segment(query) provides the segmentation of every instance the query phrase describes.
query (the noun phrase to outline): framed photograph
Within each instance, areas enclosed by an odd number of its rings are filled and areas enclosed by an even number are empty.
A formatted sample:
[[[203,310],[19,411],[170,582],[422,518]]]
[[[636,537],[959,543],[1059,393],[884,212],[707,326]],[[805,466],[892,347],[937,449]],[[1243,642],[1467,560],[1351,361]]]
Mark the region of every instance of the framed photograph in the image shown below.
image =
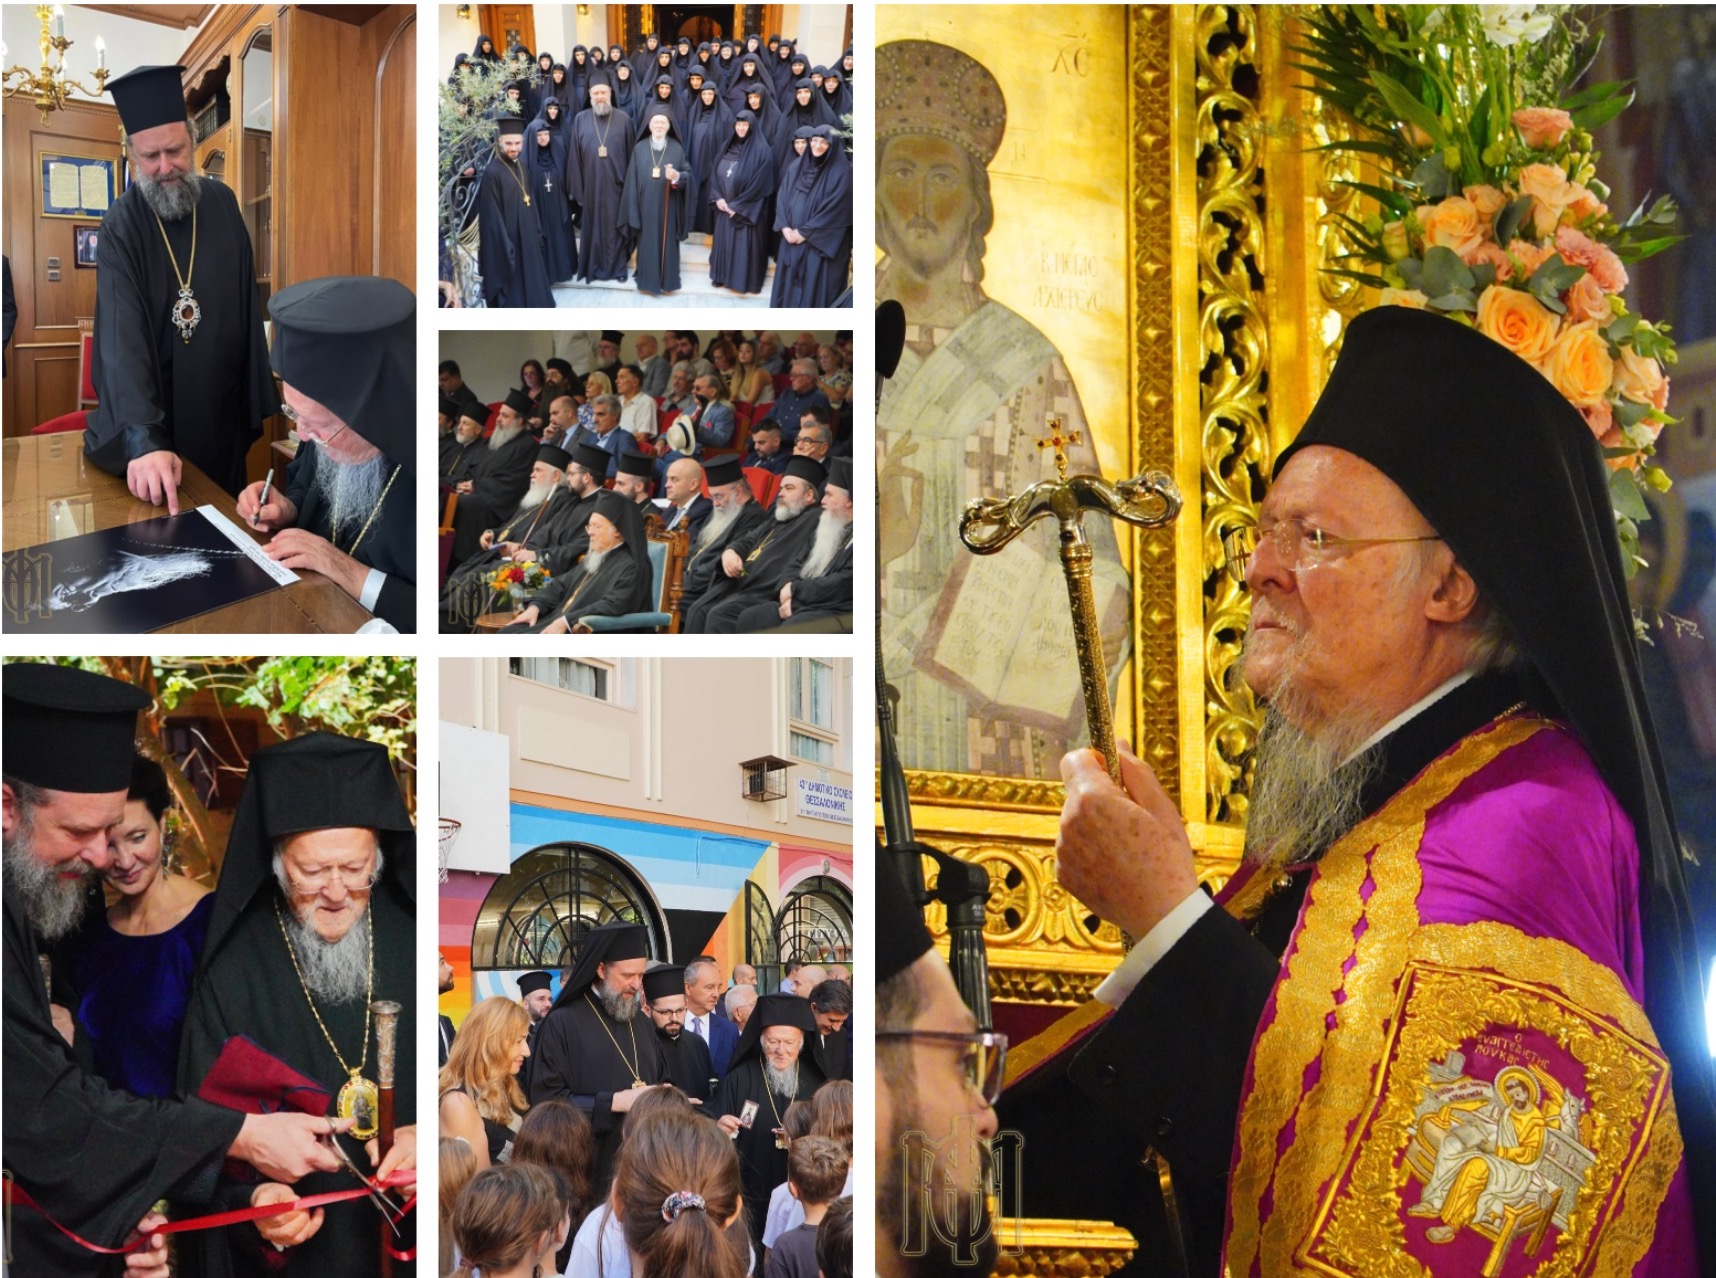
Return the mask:
[[[75,266],[80,269],[96,267],[99,230],[99,225],[80,225],[74,227],[75,247],[74,258]]]
[[[116,197],[116,163],[115,159],[43,153],[40,158],[40,195],[42,216],[81,220],[98,219],[104,216]]]

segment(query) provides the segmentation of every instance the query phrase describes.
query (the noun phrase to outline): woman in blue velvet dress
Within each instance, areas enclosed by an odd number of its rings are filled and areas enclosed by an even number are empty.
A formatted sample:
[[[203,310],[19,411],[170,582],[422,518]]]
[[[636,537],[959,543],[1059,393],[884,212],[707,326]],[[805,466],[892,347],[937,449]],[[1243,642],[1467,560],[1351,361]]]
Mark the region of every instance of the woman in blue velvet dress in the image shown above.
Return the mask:
[[[111,1085],[141,1096],[158,1097],[174,1095],[180,1037],[192,978],[206,938],[215,897],[205,886],[174,872],[167,829],[171,795],[161,766],[140,756],[135,762],[123,820],[107,831],[112,862],[102,877],[119,897],[109,909],[92,911],[63,949],[63,968],[76,995],[74,1014],[79,1034],[88,1047],[95,1072]]]

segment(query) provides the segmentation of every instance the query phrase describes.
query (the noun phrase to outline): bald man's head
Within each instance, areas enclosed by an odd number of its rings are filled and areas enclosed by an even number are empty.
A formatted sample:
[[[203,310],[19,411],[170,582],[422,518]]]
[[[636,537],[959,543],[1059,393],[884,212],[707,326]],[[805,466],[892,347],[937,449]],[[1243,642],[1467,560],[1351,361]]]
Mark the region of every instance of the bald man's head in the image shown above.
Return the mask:
[[[701,491],[703,472],[701,465],[693,459],[683,457],[673,462],[667,469],[665,481],[665,494],[670,502],[677,506],[682,506],[693,500]]]

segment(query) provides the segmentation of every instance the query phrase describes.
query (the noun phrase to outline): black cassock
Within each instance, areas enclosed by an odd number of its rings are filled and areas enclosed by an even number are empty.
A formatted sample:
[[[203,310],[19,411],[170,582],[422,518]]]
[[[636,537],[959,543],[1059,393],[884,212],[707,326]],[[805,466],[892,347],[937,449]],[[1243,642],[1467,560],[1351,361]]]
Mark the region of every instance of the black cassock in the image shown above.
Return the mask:
[[[716,579],[727,580],[720,566],[724,550],[740,543],[765,524],[774,522],[768,508],[753,501],[747,503],[724,534],[708,543],[694,546],[687,562],[682,582],[682,615],[689,610]]]
[[[230,1037],[241,1034],[328,1090],[331,1103],[348,1078],[318,1024],[295,972],[274,910],[275,891],[257,892],[215,955],[207,956],[188,1009],[180,1065],[181,1090],[194,1094]],[[373,1278],[379,1271],[381,1217],[375,1207],[361,1198],[329,1206],[316,1236],[280,1256],[249,1221],[179,1237],[180,1273],[197,1278],[235,1278],[256,1274],[314,1275],[318,1278]],[[402,1127],[415,1122],[415,917],[410,902],[386,877],[373,890],[369,915],[374,934],[373,998],[400,1002],[396,1054],[395,1122]],[[366,1006],[361,998],[339,1004],[318,1003],[317,1010],[349,1067],[364,1061],[364,1077],[376,1079],[376,1049],[373,1039],[365,1046]],[[310,1174],[293,1187],[301,1196],[354,1187],[356,1182],[348,1172]],[[247,1206],[256,1183],[223,1178],[218,1193],[226,1208]],[[372,1169],[360,1141],[345,1135],[337,1138],[358,1168]]]
[[[735,633],[763,633],[783,628],[795,629],[821,625],[842,617],[849,623],[853,610],[854,542],[849,537],[822,575],[809,579],[801,579],[789,573],[787,579],[792,585],[792,607],[790,617],[783,619],[778,614],[778,598],[753,604],[738,615],[734,623]],[[811,547],[808,542],[803,553],[807,556]]]
[[[525,147],[521,160],[527,170],[533,203],[543,235],[545,263],[549,280],[557,282],[571,281],[576,271],[577,253],[571,206],[565,187],[565,153],[569,143],[563,128],[551,125],[540,116],[526,128]],[[550,133],[549,146],[538,145],[537,133],[544,128]]]
[[[551,1011],[541,1024],[529,1095],[532,1104],[555,1097],[569,1099],[589,1116],[598,1151],[593,1183],[598,1192],[606,1193],[621,1140],[624,1115],[612,1112],[613,1096],[632,1087],[635,1078],[652,1085],[665,1080],[665,1065],[653,1023],[641,1009],[629,1024],[613,1021],[587,991],[586,996]]]
[[[481,438],[468,442],[460,442],[455,431],[439,437],[438,450],[438,475],[443,483],[455,483],[469,477],[469,466],[475,455],[472,450],[480,448]]]
[[[627,167],[635,136],[631,118],[616,108],[606,117],[598,117],[593,110],[582,112],[573,121],[566,163],[566,185],[570,199],[581,208],[581,239],[578,278],[586,281],[627,279],[630,249],[620,225],[620,210]]]
[[[775,1094],[767,1087],[762,1061],[755,1055],[730,1068],[718,1086],[709,1112],[715,1119],[728,1115],[741,1116],[746,1100],[755,1101],[757,1106],[750,1128],[741,1128],[734,1140],[740,1161],[743,1198],[754,1246],[761,1255],[761,1240],[772,1190],[787,1180],[787,1150],[777,1148],[774,1129],[781,1127],[785,1112],[794,1100],[809,1100],[824,1081],[808,1051],[799,1056],[797,1090],[793,1096]]]
[[[123,193],[102,219],[98,246],[92,377],[99,404],[90,412],[84,446],[92,462],[103,471],[123,477],[130,461],[156,449],[175,452],[233,495],[245,486],[245,454],[279,404],[271,371],[249,237],[233,193],[221,183],[205,179],[194,217],[160,223],[136,187]],[[188,343],[172,320],[181,287],[171,259],[175,256],[203,315]]]
[[[665,1081],[671,1082],[690,1097],[707,1104],[712,1096],[715,1074],[708,1046],[696,1034],[682,1030],[678,1037],[670,1039],[658,1034],[666,1068]]]
[[[620,222],[635,239],[637,255],[635,279],[639,291],[650,294],[672,293],[681,287],[679,248],[690,228],[687,207],[697,199],[697,181],[680,142],[670,134],[664,138],[662,152],[652,152],[652,140],[646,133],[634,146],[625,181]],[[671,166],[678,174],[678,184],[669,184],[666,171]]]
[[[480,232],[478,263],[486,305],[497,308],[555,307],[545,255],[544,234],[534,205],[525,203],[529,185],[521,165],[507,160],[497,149],[482,172],[476,206]]]
[[[360,532],[370,512],[360,512],[355,522],[347,519],[336,532],[330,526],[332,512],[324,507],[323,496],[315,480],[321,450],[314,446],[301,446],[287,471],[286,496],[299,510],[295,526],[323,537],[361,563],[387,574],[372,612],[402,633],[416,632],[415,597],[416,555],[413,531],[415,524],[415,486],[410,472],[388,462],[388,474],[394,478],[367,529]]]
[[[779,243],[771,305],[779,307],[829,307],[848,286],[853,240],[852,173],[850,160],[836,138],[821,158],[807,152],[799,164],[789,169],[777,200],[775,229],[793,228],[805,238],[802,244],[790,244],[783,235]]]
[[[507,633],[539,633],[555,620],[564,618],[570,626],[586,616],[619,616],[647,609],[652,582],[622,545],[609,552],[593,576],[581,565],[552,579],[529,601],[539,607],[538,620],[533,626],[508,626]]]
[[[715,163],[732,137],[733,114],[717,92],[713,102],[706,106],[698,96],[688,107],[686,145],[699,190],[708,191]],[[715,227],[709,200],[700,198],[696,203],[691,230],[710,234]]]
[[[731,579],[718,566],[708,587],[695,604],[686,610],[682,633],[729,633],[738,616],[747,608],[778,596],[779,589],[813,543],[821,512],[814,506],[783,524],[771,519],[731,546],[745,562],[745,575]]]
[[[38,955],[43,948],[14,892],[4,898],[3,1052],[4,1126],[1,1144],[5,1170],[57,1221],[93,1243],[117,1248],[158,1199],[174,1191],[201,1198],[212,1192],[225,1150],[237,1138],[243,1116],[197,1100],[182,1102],[136,1098],[83,1071],[53,1023]],[[93,1254],[67,1241],[36,1212],[17,1205],[6,1212],[11,1274],[70,1278],[103,1278],[123,1272],[123,1259]]]
[[[443,633],[467,633],[479,615],[505,607],[507,597],[491,589],[483,578],[500,565],[501,543],[511,541],[535,550],[546,567],[550,548],[577,539],[587,544],[587,522],[595,504],[595,495],[576,497],[568,490],[560,487],[535,509],[517,510],[494,530],[496,535],[488,549],[479,551],[451,573],[440,596],[440,624]]]
[[[777,183],[769,144],[753,114],[746,110],[734,122],[748,121],[751,132],[743,139],[733,136],[715,161],[707,200],[714,226],[710,273],[712,283],[743,293],[760,293],[766,280],[772,233],[771,204]],[[715,202],[724,199],[731,212],[723,212]]]
[[[451,563],[460,564],[477,550],[481,532],[496,526],[517,504],[527,490],[539,443],[528,432],[522,431],[498,450],[485,446],[484,455],[472,477],[473,488],[470,493],[461,495],[455,511],[455,541]]]

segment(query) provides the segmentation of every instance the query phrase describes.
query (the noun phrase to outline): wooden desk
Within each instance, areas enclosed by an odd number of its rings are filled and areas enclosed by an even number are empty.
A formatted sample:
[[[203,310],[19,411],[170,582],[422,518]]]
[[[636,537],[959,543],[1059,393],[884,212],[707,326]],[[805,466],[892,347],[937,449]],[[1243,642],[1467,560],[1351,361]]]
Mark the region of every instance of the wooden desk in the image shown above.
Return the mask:
[[[6,438],[3,444],[4,476],[3,548],[8,551],[165,515],[165,507],[154,507],[131,496],[124,480],[97,469],[84,457],[81,431],[49,435]],[[300,570],[298,583],[214,610],[169,627],[158,633],[352,633],[370,619],[370,614],[338,586],[319,573]],[[268,540],[237,516],[235,500],[187,461],[178,495],[181,512],[212,504],[260,544]],[[49,503],[62,502],[57,528],[50,519]]]

